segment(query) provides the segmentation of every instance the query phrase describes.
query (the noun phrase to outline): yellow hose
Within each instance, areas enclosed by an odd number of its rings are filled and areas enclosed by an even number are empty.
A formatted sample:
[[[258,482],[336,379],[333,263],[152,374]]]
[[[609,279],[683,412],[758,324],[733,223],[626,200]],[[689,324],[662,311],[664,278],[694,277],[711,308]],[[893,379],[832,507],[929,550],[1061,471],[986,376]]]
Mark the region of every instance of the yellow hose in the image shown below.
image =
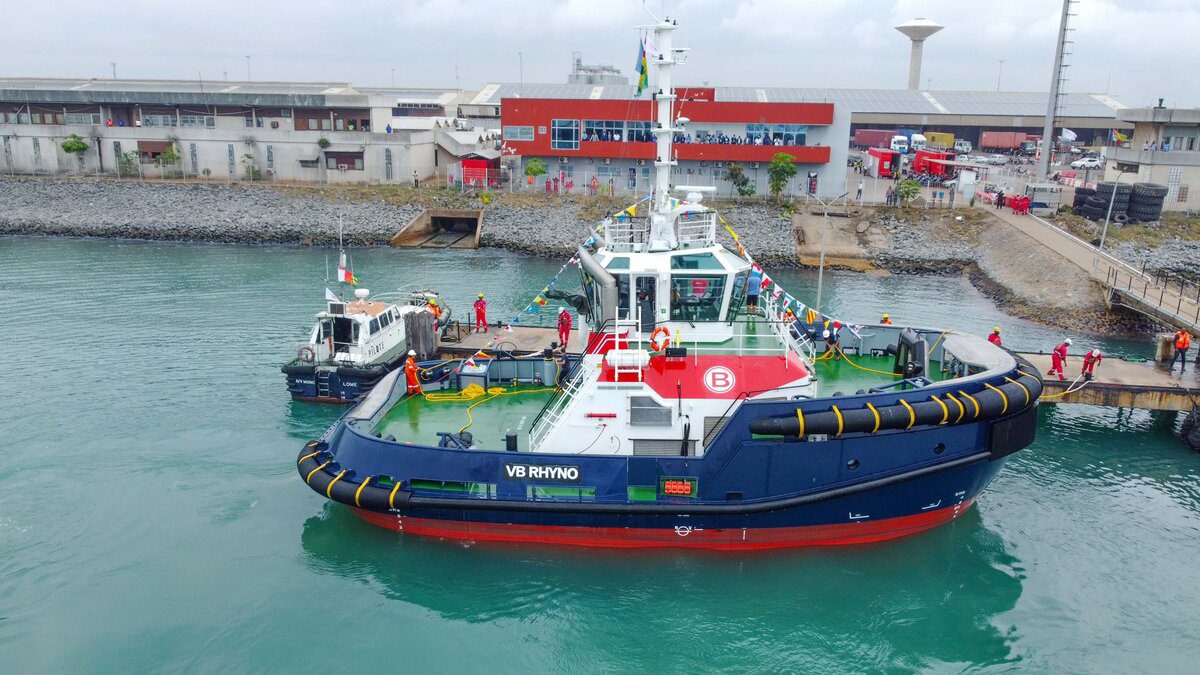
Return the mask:
[[[901,377],[902,375],[895,373],[885,371],[881,371],[861,366],[855,363],[844,353],[840,347],[835,345],[834,348],[851,366],[867,372],[895,377]]]

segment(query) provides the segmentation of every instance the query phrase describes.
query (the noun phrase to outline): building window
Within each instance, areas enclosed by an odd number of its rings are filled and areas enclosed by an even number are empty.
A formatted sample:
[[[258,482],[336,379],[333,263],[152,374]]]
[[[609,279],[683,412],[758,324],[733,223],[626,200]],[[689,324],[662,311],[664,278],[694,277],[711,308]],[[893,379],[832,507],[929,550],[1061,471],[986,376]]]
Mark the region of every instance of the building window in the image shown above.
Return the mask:
[[[173,127],[177,126],[178,121],[175,115],[157,114],[142,114],[142,126],[147,127]]]
[[[211,128],[215,127],[215,117],[206,115],[196,115],[189,114],[180,116],[180,127]]]
[[[285,108],[280,110],[280,118],[292,118],[292,110]]]
[[[273,145],[267,145],[266,148],[267,166],[268,170],[273,171],[275,167],[274,158],[274,152]]]
[[[503,139],[506,141],[531,141],[534,139],[533,126],[503,126]]]
[[[89,125],[97,125],[101,124],[101,115],[98,113],[67,113],[66,118],[68,124]]]
[[[579,124],[579,120],[564,120],[554,119],[552,121],[551,148],[555,150],[578,150],[580,137]]]
[[[319,159],[314,159],[312,160],[299,160],[299,163],[302,168],[319,168]]]
[[[1188,198],[1189,186],[1187,185],[1178,185],[1177,200],[1179,202],[1187,202]]]
[[[585,120],[583,140],[590,141],[606,141],[629,140],[625,138],[625,123],[621,121],[601,120]]]
[[[647,121],[631,121],[626,123],[628,137],[627,140],[638,142],[654,142],[655,140],[652,130],[652,123]]]

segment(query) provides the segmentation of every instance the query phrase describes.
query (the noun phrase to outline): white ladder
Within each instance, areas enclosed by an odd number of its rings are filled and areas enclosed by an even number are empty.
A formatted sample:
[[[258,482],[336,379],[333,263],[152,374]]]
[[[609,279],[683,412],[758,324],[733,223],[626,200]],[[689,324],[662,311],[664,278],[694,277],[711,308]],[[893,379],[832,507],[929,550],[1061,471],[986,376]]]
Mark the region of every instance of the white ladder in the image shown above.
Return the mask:
[[[560,421],[568,417],[569,412],[573,410],[579,398],[577,394],[591,384],[597,381],[601,372],[600,364],[591,365],[584,361],[579,364],[580,372],[568,381],[549,406],[536,422],[530,432],[530,451],[537,452],[542,450],[542,446],[559,426]]]

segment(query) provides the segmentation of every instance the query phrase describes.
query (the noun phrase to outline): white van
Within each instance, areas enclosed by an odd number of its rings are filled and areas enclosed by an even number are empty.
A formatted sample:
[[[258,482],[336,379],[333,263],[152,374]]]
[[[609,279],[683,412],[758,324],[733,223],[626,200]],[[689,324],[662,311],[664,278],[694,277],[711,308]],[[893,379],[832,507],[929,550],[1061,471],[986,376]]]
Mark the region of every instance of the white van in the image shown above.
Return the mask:
[[[956,139],[954,143],[954,150],[958,153],[968,154],[973,151],[973,146],[971,142],[964,139]]]
[[[910,148],[913,152],[925,149],[927,142],[926,137],[922,134],[915,134],[910,137]]]
[[[897,135],[892,137],[890,145],[890,149],[901,153],[908,153],[908,138],[901,135]]]

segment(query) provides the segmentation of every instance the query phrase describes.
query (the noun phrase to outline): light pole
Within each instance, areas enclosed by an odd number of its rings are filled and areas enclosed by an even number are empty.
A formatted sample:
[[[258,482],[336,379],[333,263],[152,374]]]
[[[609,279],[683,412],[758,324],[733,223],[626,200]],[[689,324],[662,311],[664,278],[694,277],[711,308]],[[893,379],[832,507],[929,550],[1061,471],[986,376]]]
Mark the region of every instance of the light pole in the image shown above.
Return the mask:
[[[110,63],[112,70],[112,76],[114,80],[117,79],[117,71],[116,73],[117,62],[114,61],[110,62]]]
[[[518,53],[519,59],[519,88],[518,95],[523,95],[523,52],[519,51]]]
[[[246,62],[247,76],[247,81],[251,81],[250,60],[251,59],[250,55],[245,55]]]
[[[815,307],[818,312],[821,312],[822,305],[823,285],[823,269],[825,260],[827,245],[829,227],[828,212],[828,206],[840,199],[844,198],[848,195],[848,191],[843,193],[839,196],[828,200],[823,200],[815,195],[811,197],[823,206],[823,225],[822,240],[819,258],[818,284]]]
[[[391,86],[394,90],[395,86],[395,69],[393,68],[389,70],[391,71]]]
[[[1114,206],[1117,190],[1121,176],[1127,171],[1121,169],[1114,181],[1113,191],[1111,195],[1106,215],[1098,248],[1098,253],[1102,253],[1108,227]]]
[[[1004,64],[1007,59],[998,59],[999,67],[997,79],[997,85],[996,90],[998,93],[1001,89],[1001,78]]]

